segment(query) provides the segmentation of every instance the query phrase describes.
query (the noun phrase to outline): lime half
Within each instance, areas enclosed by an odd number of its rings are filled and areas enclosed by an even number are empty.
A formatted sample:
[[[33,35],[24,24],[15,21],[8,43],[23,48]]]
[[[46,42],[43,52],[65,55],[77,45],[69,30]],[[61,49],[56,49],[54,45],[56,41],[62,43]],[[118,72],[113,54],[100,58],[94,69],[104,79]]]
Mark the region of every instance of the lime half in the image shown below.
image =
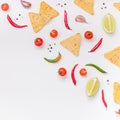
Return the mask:
[[[103,28],[105,31],[106,32],[111,34],[112,33],[115,31],[115,20],[113,16],[113,15],[110,14],[110,13],[106,13],[108,14],[104,15],[103,19],[102,23],[103,21]]]
[[[86,88],[86,92],[88,96],[94,96],[97,92],[99,88],[100,84],[100,83],[98,79],[99,78],[91,78],[87,83]]]

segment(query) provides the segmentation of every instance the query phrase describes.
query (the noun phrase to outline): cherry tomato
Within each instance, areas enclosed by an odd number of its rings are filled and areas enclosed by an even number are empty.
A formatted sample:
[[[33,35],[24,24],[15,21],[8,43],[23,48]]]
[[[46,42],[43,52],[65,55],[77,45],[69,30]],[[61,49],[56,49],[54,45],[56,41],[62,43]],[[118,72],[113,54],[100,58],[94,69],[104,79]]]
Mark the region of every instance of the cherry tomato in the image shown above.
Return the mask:
[[[62,67],[58,69],[58,74],[61,76],[65,76],[67,74],[67,70],[64,68]]]
[[[57,37],[58,35],[58,31],[54,29],[53,28],[50,32],[50,36],[53,38]]]
[[[43,44],[43,39],[38,37],[38,39],[37,37],[34,41],[34,44],[37,46],[42,46]]]
[[[87,31],[84,33],[84,37],[89,40],[93,38],[93,33],[91,31]]]
[[[5,3],[1,4],[1,8],[4,12],[5,11],[9,10],[9,4],[8,3]]]
[[[79,72],[81,76],[86,76],[87,74],[87,70],[85,68],[81,68]]]

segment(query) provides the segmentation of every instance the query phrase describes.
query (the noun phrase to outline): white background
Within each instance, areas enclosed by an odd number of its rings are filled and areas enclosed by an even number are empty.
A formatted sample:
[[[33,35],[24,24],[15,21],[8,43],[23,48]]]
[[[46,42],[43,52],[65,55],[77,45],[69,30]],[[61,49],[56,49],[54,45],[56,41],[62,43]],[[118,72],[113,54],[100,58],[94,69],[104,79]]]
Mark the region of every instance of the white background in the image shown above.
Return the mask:
[[[112,64],[104,58],[103,54],[108,51],[120,45],[120,12],[113,7],[113,2],[118,2],[118,0],[95,0],[94,11],[95,9],[95,15],[90,15],[79,8],[74,4],[73,5],[73,0],[45,0],[59,12],[59,16],[54,19],[47,24],[40,32],[34,33],[29,20],[28,12],[32,12],[39,13],[39,9],[41,0],[30,0],[33,6],[29,9],[25,9],[20,3],[20,0],[0,0],[0,5],[4,2],[9,3],[10,7],[9,11],[4,12],[0,9],[0,119],[3,120],[70,120],[79,120],[81,119],[86,120],[90,119],[95,120],[100,120],[104,119],[115,120],[120,118],[114,112],[119,109],[120,105],[114,103],[113,98],[113,82],[115,81],[120,82],[120,68]],[[61,40],[62,40],[78,32],[81,33],[81,40],[80,55],[77,57],[73,55],[59,44]],[[116,29],[114,34],[109,34],[105,33],[102,27],[102,17],[107,13],[111,13],[115,17],[116,21]],[[100,81],[100,88],[98,92],[94,97],[90,98],[86,96],[85,90],[86,82],[93,77],[97,77]],[[80,68],[85,67],[85,63],[94,63],[100,66],[105,69],[109,73],[103,74],[99,72],[93,68],[87,66],[88,73],[86,77],[80,77],[79,72]],[[23,29],[19,29],[12,27],[9,23],[6,17],[8,13],[16,23],[21,24],[26,24],[29,26]],[[62,55],[61,61],[55,64],[48,63],[42,58],[47,57],[54,58],[57,54],[58,51],[60,51]],[[67,30],[64,26],[63,17],[64,9],[66,9],[68,13],[69,23],[72,29],[72,31]],[[73,85],[70,75],[71,71],[73,67],[77,62],[79,64],[75,71],[75,75],[77,82],[76,86]],[[87,53],[98,41],[103,36],[103,42],[99,49],[93,53]],[[42,37],[44,40],[44,45],[40,48],[35,47],[33,42],[36,37]],[[67,70],[67,75],[64,79],[57,75],[57,69],[64,66]],[[91,30],[94,34],[93,40],[89,41],[85,40],[83,35],[86,30]],[[89,24],[75,23],[75,17],[79,14],[84,16]],[[59,36],[55,39],[50,38],[49,33],[52,28],[59,30]],[[108,109],[106,110],[101,100],[101,91],[103,88],[105,91],[105,97],[108,105]],[[49,53],[47,49],[49,45],[56,43],[51,53]],[[56,6],[57,2],[62,4],[67,3],[67,5],[62,7]],[[100,10],[104,1],[107,9]],[[110,81],[107,85],[107,79]],[[18,16],[20,12],[21,16]]]

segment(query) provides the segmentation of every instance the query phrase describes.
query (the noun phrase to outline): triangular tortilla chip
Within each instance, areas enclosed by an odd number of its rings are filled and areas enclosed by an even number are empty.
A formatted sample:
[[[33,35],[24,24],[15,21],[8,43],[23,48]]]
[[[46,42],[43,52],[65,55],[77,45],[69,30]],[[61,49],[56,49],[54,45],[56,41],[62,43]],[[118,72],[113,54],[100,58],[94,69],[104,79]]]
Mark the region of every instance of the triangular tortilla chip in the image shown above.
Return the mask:
[[[116,3],[114,3],[113,6],[120,11],[120,2]]]
[[[116,82],[114,82],[113,89],[113,98],[115,103],[120,103],[120,83]]]
[[[120,66],[120,46],[118,47],[117,47],[110,51],[104,54],[104,57],[110,61],[112,63],[118,66],[119,68]]]
[[[92,15],[94,14],[94,0],[74,0],[74,3],[82,9],[88,13]]]
[[[57,17],[59,14],[56,10],[44,1],[43,0],[40,4],[40,8],[39,13],[45,15],[46,17],[51,19]]]
[[[31,24],[35,33],[39,32],[50,20],[59,15],[59,14],[56,10],[46,3],[47,2],[42,1],[40,4],[40,13],[39,14],[37,13],[29,12],[29,16]]]
[[[29,12],[29,16],[31,24],[35,33],[39,32],[48,22],[50,20],[48,19],[43,15],[31,12]]]
[[[77,56],[79,55],[80,43],[80,33],[76,33],[76,34],[66,39],[61,41],[60,44],[65,48],[72,53]]]

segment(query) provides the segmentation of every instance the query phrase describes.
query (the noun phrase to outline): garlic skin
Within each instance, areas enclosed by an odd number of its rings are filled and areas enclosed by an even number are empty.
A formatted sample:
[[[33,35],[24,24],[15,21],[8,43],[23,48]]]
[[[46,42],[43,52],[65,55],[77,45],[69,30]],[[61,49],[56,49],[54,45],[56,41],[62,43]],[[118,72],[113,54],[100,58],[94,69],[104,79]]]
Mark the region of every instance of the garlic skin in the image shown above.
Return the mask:
[[[80,15],[78,15],[75,17],[75,21],[78,22],[83,23],[87,23],[87,22],[84,16]]]

